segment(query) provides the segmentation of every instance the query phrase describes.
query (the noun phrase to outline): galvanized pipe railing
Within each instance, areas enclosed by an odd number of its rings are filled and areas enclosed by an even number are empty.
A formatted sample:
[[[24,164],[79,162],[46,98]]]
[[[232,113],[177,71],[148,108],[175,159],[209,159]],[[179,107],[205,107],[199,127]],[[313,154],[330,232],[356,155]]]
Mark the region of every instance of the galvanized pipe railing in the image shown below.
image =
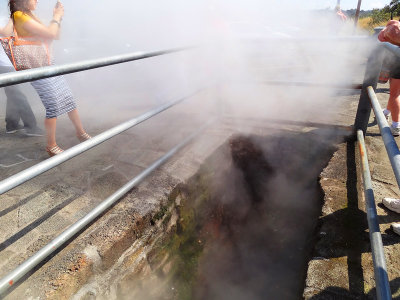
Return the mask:
[[[399,57],[400,57],[400,48],[397,46],[388,42],[384,42],[380,44],[383,45],[381,46],[389,51],[393,54]]]
[[[362,130],[358,130],[357,134],[359,149],[361,160],[361,165],[363,178],[363,182],[366,206],[368,224],[374,268],[377,298],[379,300],[388,300],[392,299],[391,294],[384,253],[382,239],[380,231],[374,196],[371,179],[366,149]]]
[[[301,43],[299,42],[310,43],[333,42],[333,43],[340,42],[360,42],[372,40],[369,36],[363,35],[340,36],[326,36],[320,35],[322,36],[310,37],[293,37],[289,36],[287,37],[270,37],[248,38],[244,37],[239,39],[240,41],[248,43],[251,42],[257,43],[268,42],[273,42],[277,43],[290,42]],[[235,38],[231,40],[236,40]]]
[[[66,242],[88,225],[109,208],[134,187],[144,179],[152,172],[159,167],[175,154],[179,150],[189,143],[193,139],[208,127],[214,120],[208,122],[193,133],[159,159],[154,162],[146,169],[98,205],[85,216],[71,226],[36,253],[0,280],[0,296],[8,290],[36,266],[44,260]]]
[[[66,150],[62,153],[45,160],[10,177],[0,182],[0,195],[39,175],[84,152],[131,128],[160,113],[172,107],[198,93],[202,90],[200,90],[190,95],[175,101],[170,102],[130,120],[114,127],[96,136],[91,139],[70,148]]]
[[[12,72],[0,75],[0,88],[6,86],[29,82],[40,79],[83,71],[132,61],[178,52],[197,48],[197,46],[188,46],[186,47],[182,47],[164,50],[155,51],[143,53],[144,52],[137,52],[109,57],[88,60],[72,63],[60,65],[56,65],[34,69]],[[361,40],[369,40],[365,37],[358,37],[351,36],[347,37],[332,37],[310,38],[284,38],[260,39],[256,40],[252,39],[248,39],[248,41],[265,41],[298,42],[313,42],[332,41],[336,42],[341,41],[347,42],[352,41],[357,42]]]
[[[87,60],[74,63],[60,65],[56,65],[39,68],[7,73],[0,75],[0,88],[11,85],[23,83],[45,78],[88,70],[108,66],[153,57],[192,49],[195,47],[183,47],[181,48],[177,48],[165,50],[149,52],[145,53],[137,52],[126,54],[103,58]]]
[[[322,83],[309,82],[293,81],[288,81],[266,80],[262,80],[264,81],[255,82],[255,83],[267,85],[272,85],[285,86],[285,87],[289,86],[308,87],[312,88],[315,87],[319,88],[338,89],[349,89],[353,90],[355,89],[357,90],[362,89],[362,84],[356,84],[346,85],[342,84]]]
[[[392,134],[387,121],[383,114],[382,109],[377,98],[375,93],[371,85],[368,89],[368,93],[371,104],[377,121],[384,144],[395,175],[396,181],[400,189],[400,152],[396,142]]]

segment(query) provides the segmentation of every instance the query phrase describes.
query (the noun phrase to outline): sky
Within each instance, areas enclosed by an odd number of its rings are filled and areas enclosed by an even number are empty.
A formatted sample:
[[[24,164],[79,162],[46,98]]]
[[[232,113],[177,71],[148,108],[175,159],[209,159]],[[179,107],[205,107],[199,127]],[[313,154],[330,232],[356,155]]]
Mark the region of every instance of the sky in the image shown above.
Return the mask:
[[[301,7],[307,10],[310,9],[321,9],[330,8],[332,9],[336,6],[337,0],[305,0],[307,1],[299,0],[270,0],[271,4],[277,8],[282,7],[289,7],[293,5],[297,7]],[[362,0],[361,10],[370,10],[374,8],[381,8],[390,3],[390,0]],[[357,7],[358,0],[341,0],[341,7],[343,10],[354,9]],[[8,14],[8,10],[7,6],[8,0],[0,0],[0,17]],[[57,0],[44,0],[41,6],[44,4],[52,4]],[[69,2],[77,2],[73,0],[62,0],[67,6]],[[243,0],[239,0],[238,3],[242,3],[247,2]],[[90,0],[88,0],[88,2],[93,2]],[[152,2],[158,2],[157,1],[150,1]]]
[[[338,0],[312,0],[310,1],[306,1],[308,6],[307,8],[314,9],[314,8],[319,9],[328,8],[328,7],[332,8],[336,5],[337,1]],[[362,0],[361,9],[364,10],[370,10],[374,8],[381,8],[390,3],[390,0]],[[354,9],[357,7],[358,1],[359,0],[341,0],[341,8],[344,10],[350,9]]]

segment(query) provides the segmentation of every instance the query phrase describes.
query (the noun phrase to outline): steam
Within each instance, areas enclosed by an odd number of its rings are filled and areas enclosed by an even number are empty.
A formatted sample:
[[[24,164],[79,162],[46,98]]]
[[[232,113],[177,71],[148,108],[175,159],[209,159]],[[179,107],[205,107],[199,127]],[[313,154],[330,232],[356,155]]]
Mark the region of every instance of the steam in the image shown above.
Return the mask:
[[[365,46],[360,43],[346,43],[334,41],[290,42],[290,38],[305,39],[353,34],[352,22],[341,24],[332,13],[318,14],[308,10],[303,1],[273,0],[228,1],[224,0],[192,1],[175,0],[167,1],[135,1],[125,0],[114,2],[103,0],[66,0],[61,39],[54,43],[55,55],[58,64],[139,51],[150,51],[190,45],[206,46],[197,50],[150,59],[67,76],[78,99],[78,104],[83,105],[81,113],[89,118],[94,118],[89,109],[95,102],[102,117],[114,115],[129,103],[134,107],[139,103],[143,109],[154,107],[158,104],[190,93],[197,88],[212,85],[218,80],[229,84],[229,96],[234,92],[239,100],[232,104],[234,111],[242,112],[243,106],[237,106],[243,97],[247,99],[245,107],[246,114],[254,115],[261,111],[265,114],[285,113],[289,119],[301,113],[306,119],[315,114],[314,108],[321,113],[320,103],[331,105],[330,96],[333,91],[328,89],[280,87],[276,88],[255,83],[266,80],[301,81],[327,83],[350,83],[354,75],[361,72],[362,65],[358,61],[354,63],[355,57],[365,57]],[[46,23],[51,20],[55,0],[40,0],[36,14]],[[1,10],[4,15],[8,16],[7,3],[3,0]],[[113,118],[104,120],[114,124],[123,120]],[[255,40],[260,42],[243,43],[240,39]],[[110,115],[110,103],[116,110]],[[322,113],[324,119],[329,120],[329,116]],[[210,48],[211,44],[219,47]]]
[[[130,63],[68,75],[67,78],[77,99],[84,124],[89,124],[87,131],[93,135],[120,123],[162,103],[188,95],[201,88],[219,83],[218,88],[212,89],[208,96],[200,97],[177,112],[173,111],[169,114],[170,125],[179,119],[179,128],[195,128],[217,110],[217,100],[221,98],[224,116],[239,119],[259,119],[278,118],[282,120],[310,121],[331,123],[335,120],[340,103],[335,97],[337,90],[332,88],[300,87],[291,85],[277,86],[265,84],[266,81],[325,83],[329,85],[360,83],[369,45],[365,42],[348,43],[324,38],[353,35],[353,22],[340,23],[332,12],[320,13],[307,10],[302,1],[288,0],[192,0],[146,1],[124,0],[117,1],[103,0],[64,0],[65,14],[62,24],[61,40],[54,42],[55,57],[58,64],[139,51],[151,51],[191,45],[200,45],[198,49]],[[161,128],[168,128],[155,117],[143,127],[142,137],[169,141],[171,146],[181,140],[183,134],[165,134]],[[288,176],[279,181],[279,175],[273,185],[288,199],[288,204],[277,201],[277,205],[292,205],[297,203],[291,199],[297,195],[309,196],[308,186],[297,194],[286,186],[296,186],[296,182]],[[55,0],[39,0],[37,14],[45,24],[51,20]],[[252,298],[251,291],[235,290],[240,296]],[[4,0],[0,9],[6,20],[8,13]],[[218,296],[227,290],[225,286],[216,287]],[[248,227],[253,231],[262,230],[249,221]],[[262,283],[251,281],[250,286]],[[38,105],[35,112],[43,109]],[[293,161],[301,162],[300,156]]]

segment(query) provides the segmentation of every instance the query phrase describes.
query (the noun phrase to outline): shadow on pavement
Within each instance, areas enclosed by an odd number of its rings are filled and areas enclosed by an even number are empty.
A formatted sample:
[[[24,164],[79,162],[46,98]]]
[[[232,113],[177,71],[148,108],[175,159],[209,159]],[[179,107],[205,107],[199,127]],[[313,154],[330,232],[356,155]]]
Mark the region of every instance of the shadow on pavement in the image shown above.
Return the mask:
[[[54,207],[41,217],[36,220],[23,228],[23,229],[16,233],[0,244],[0,251],[2,251],[12,244],[17,241],[25,235],[40,225],[49,218],[68,205],[81,196],[84,193],[80,193],[73,196],[69,198],[65,201]]]
[[[343,288],[337,287],[329,287],[308,299],[313,300],[329,300],[344,299],[342,300],[351,299],[376,299],[376,288],[371,289],[369,293],[364,296],[361,296],[350,293],[349,291]],[[396,278],[389,283],[390,284],[393,300],[400,300],[400,278]]]

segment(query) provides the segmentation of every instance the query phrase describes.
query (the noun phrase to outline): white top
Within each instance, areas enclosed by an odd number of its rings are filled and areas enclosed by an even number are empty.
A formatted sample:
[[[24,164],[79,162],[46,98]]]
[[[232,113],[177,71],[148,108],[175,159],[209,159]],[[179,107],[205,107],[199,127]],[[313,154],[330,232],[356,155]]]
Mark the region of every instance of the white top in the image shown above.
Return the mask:
[[[5,52],[3,48],[3,47],[0,46],[0,66],[12,67],[13,69],[13,66]]]
[[[4,51],[3,46],[2,48],[0,44],[0,66],[13,67],[13,66],[8,57]],[[3,27],[6,25],[9,19],[9,17],[4,15],[1,15],[0,18],[0,26]],[[2,3],[4,7],[4,5],[6,4]]]

